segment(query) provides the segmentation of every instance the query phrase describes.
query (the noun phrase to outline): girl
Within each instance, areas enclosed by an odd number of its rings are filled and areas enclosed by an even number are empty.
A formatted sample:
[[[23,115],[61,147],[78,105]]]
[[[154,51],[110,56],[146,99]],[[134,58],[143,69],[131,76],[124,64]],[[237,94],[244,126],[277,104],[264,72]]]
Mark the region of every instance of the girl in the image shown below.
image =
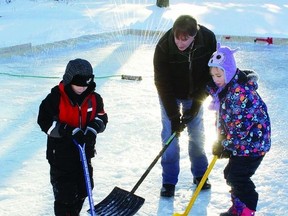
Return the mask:
[[[237,50],[232,50],[228,47],[217,45],[217,51],[211,57],[208,63],[213,81],[207,85],[207,90],[213,99],[209,109],[216,110],[217,114],[216,122],[218,134],[218,140],[213,146],[213,154],[220,158],[229,157],[228,163],[224,170],[224,177],[227,183],[231,188],[232,205],[227,212],[219,214],[221,216],[250,216],[255,215],[258,199],[258,194],[255,190],[255,186],[251,178],[259,166],[265,155],[269,151],[271,144],[271,132],[270,121],[266,105],[257,92],[258,85],[257,84],[258,77],[256,73],[252,71],[242,71],[237,68],[233,54]]]

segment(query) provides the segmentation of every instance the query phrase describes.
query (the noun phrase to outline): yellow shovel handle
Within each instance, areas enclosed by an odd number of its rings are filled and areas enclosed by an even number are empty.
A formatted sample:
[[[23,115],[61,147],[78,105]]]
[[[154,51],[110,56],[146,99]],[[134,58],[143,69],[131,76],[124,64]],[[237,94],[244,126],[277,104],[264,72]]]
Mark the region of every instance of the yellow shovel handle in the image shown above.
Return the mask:
[[[198,195],[207,179],[218,158],[217,156],[214,156],[202,178],[199,184],[196,189],[196,190],[191,198],[187,207],[184,213],[174,213],[173,216],[187,216],[189,213],[194,203],[198,196]]]

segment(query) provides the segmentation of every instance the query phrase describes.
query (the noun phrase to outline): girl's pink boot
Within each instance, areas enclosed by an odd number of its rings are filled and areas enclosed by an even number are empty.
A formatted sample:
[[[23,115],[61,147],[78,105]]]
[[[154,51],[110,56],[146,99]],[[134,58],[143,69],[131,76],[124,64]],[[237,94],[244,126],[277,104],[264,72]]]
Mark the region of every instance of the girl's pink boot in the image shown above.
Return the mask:
[[[245,207],[242,212],[241,215],[242,216],[255,216],[255,211],[252,210],[246,207]]]

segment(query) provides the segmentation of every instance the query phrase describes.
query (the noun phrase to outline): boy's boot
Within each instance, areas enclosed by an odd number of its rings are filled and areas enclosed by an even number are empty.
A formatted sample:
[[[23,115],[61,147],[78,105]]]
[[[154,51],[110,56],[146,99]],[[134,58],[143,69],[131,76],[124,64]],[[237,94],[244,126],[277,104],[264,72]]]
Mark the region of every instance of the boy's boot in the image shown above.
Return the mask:
[[[255,216],[255,211],[250,209],[247,207],[245,207],[242,212],[241,216]]]

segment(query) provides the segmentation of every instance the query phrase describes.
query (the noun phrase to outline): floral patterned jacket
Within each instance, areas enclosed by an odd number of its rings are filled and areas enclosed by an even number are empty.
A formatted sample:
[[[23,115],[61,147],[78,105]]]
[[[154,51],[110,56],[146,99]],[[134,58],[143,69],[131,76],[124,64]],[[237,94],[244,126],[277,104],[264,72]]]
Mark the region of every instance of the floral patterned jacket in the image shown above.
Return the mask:
[[[271,130],[270,119],[267,110],[267,106],[257,92],[258,86],[257,82],[258,76],[254,71],[242,71],[238,69],[235,75],[233,78],[218,95],[216,94],[218,87],[212,82],[207,85],[207,92],[213,97],[219,97],[220,103],[220,108],[217,113],[216,123],[220,139],[224,149],[231,151],[233,156],[259,156],[263,155],[270,150],[271,144]]]

